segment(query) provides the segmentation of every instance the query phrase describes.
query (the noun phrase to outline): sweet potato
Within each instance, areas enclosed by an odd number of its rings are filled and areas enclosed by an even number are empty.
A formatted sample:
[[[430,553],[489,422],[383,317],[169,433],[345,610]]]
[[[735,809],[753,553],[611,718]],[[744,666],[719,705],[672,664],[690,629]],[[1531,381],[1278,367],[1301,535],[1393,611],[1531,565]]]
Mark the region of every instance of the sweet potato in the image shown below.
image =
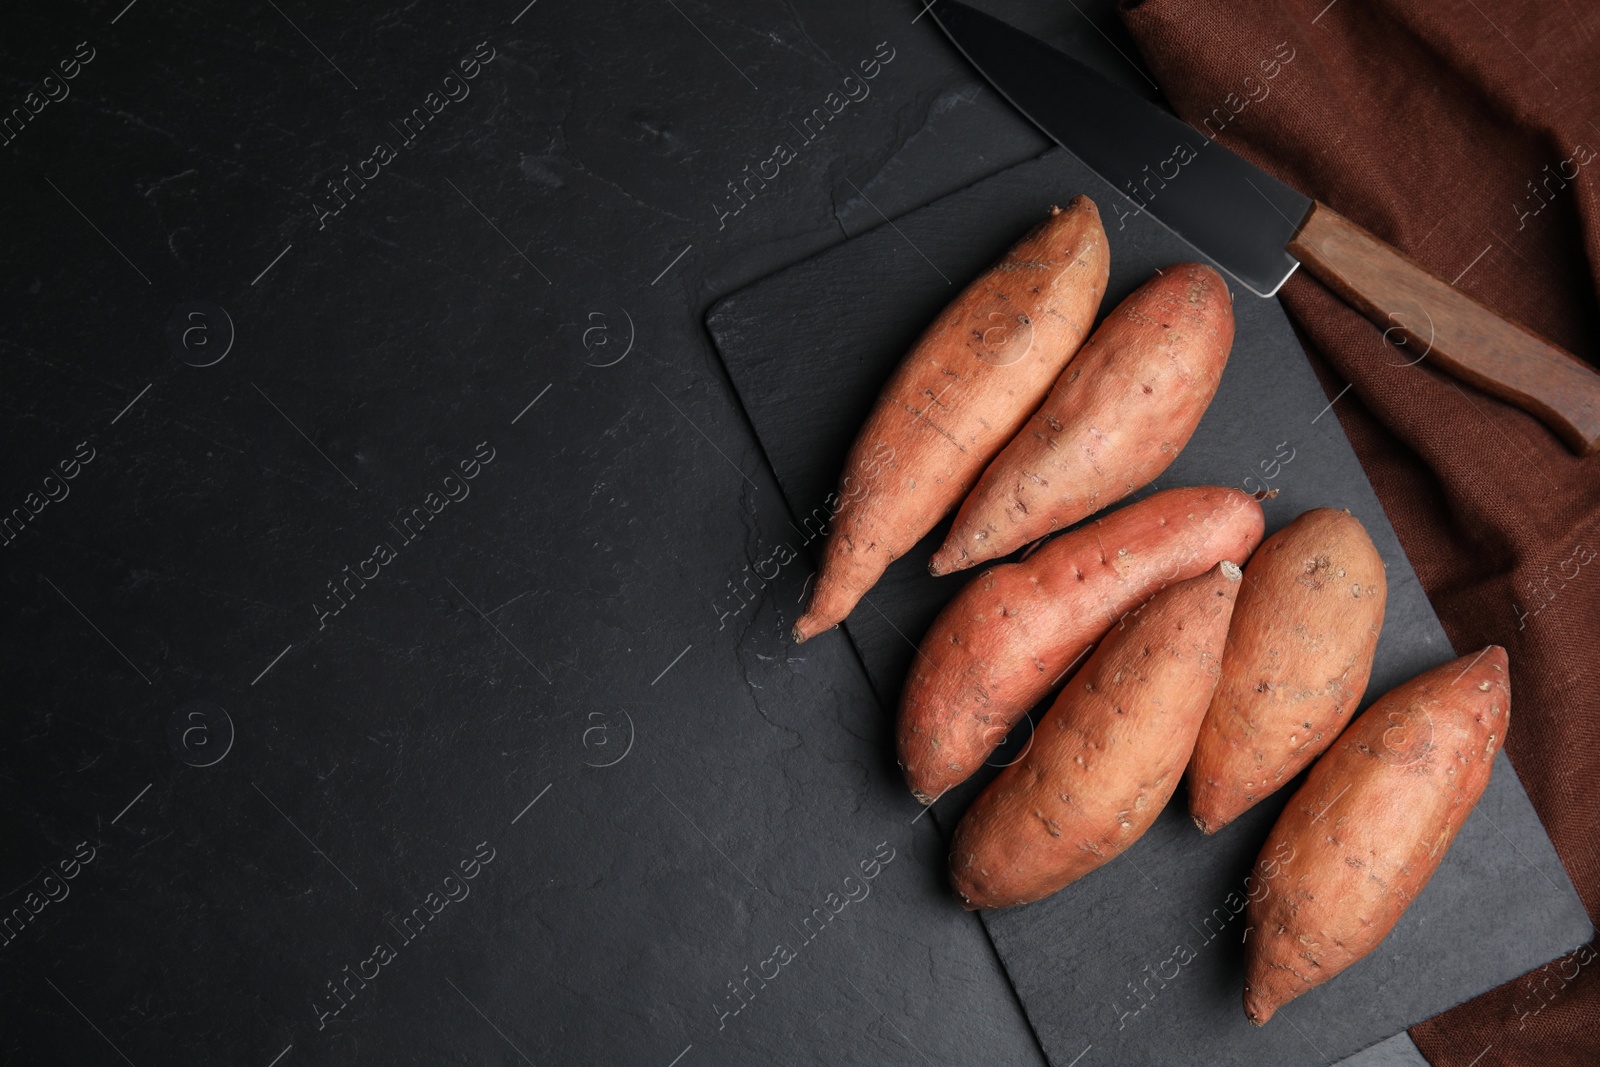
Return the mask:
[[[792,629],[798,643],[842,621],[885,570],[953,510],[991,460],[1019,430],[1088,335],[1105,289],[1109,266],[1108,244],[1094,202],[1079,195],[1020,240],[1000,262],[966,288],[925,331],[883,390],[848,454],[837,497],[839,501],[809,607]]]
[[[951,886],[968,909],[1012,906],[1041,899],[1119,856],[1147,830],[1176,790],[1218,677],[1226,634],[1242,572],[1225,560],[1205,574],[1167,587],[1105,637],[1085,666],[1066,687],[1036,731],[1028,752],[993,781],[959,822],[950,853]]]
[[[929,571],[937,576],[999,558],[1046,534],[1070,526],[1148,484],[1169,466],[1189,440],[1217,390],[1234,336],[1234,317],[1227,285],[1214,269],[1187,262],[1164,270],[1129,295],[1098,327],[1029,422],[989,466],[961,506],[947,539],[930,561]]]
[[[1326,508],[1308,511],[1266,540],[1248,563],[1228,639],[1222,675],[1191,760],[1188,779],[1189,809],[1198,827],[1207,834],[1221,829],[1261,799],[1289,782],[1336,739],[1358,707],[1367,686],[1384,617],[1387,589],[1384,563],[1360,522],[1346,511]]]
[[[1265,520],[1255,499],[1232,488],[1200,487],[1165,490],[1052,540],[1024,561],[992,567],[971,581],[941,612],[922,640],[903,691],[898,722],[898,757],[912,793],[926,805],[974,772],[1024,714],[1047,695],[1090,646],[1139,603],[1168,584],[1202,574],[1223,559],[1244,560],[1261,540]]]
[[[1497,645],[1429,670],[1380,698],[1350,726],[1312,770],[1275,825],[1260,855],[1280,860],[1272,889],[1247,907],[1245,1015],[1261,1026],[1286,1002],[1332,978],[1372,951],[1426,885],[1489,782],[1495,752],[1503,745],[1510,723],[1510,694],[1506,653]]]

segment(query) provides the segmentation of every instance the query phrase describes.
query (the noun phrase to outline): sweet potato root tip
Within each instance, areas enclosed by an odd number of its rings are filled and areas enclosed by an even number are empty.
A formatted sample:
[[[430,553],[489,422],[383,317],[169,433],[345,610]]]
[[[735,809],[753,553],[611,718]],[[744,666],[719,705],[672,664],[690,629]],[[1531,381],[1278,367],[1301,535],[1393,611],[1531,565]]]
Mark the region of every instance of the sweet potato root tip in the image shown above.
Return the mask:
[[[938,576],[959,572],[974,566],[977,561],[971,558],[966,551],[957,546],[953,546],[948,541],[930,558],[929,569],[931,575]]]
[[[885,385],[848,454],[836,494],[830,496],[832,530],[822,550],[819,575],[807,609],[810,620],[801,632],[812,634],[843,620],[889,567],[956,508],[987,465],[1020,430],[1082,344],[1092,326],[1108,278],[1109,248],[1097,209],[1089,198],[1078,196],[1063,209],[1055,209],[1010,249],[1003,259],[975,280],[931,323]]]
[[[1071,525],[1136,491],[1162,473],[1188,442],[1218,388],[1234,337],[1234,318],[1225,283],[1215,269],[1188,262],[1158,273],[1116,307],[1094,332],[1023,429],[992,462],[962,504],[938,557],[948,570],[958,550],[971,566],[1005,556],[1035,539]]]
[[[796,644],[802,644],[824,631],[835,627],[837,623],[828,623],[817,618],[814,614],[808,613],[800,618],[791,629],[791,636]]]
[[[1246,923],[1257,934],[1245,942],[1246,987],[1244,1010],[1253,1023],[1263,1024],[1284,1004],[1336,976],[1373,951],[1426,886],[1490,781],[1495,755],[1509,728],[1511,699],[1504,649],[1492,645],[1477,654],[1435,667],[1387,693],[1356,719],[1313,767],[1272,828],[1255,867],[1263,883],[1275,877],[1272,890],[1247,902]]]
[[[1256,995],[1256,990],[1251,989],[1247,981],[1245,987],[1245,1017],[1250,1020],[1250,1025],[1259,1030],[1277,1013],[1277,1006],[1271,1001],[1264,1001]]]
[[[1022,716],[1079,667],[1095,643],[1122,618],[1167,585],[1202,574],[1224,559],[1243,560],[1260,544],[1264,522],[1260,506],[1244,492],[1214,486],[1164,490],[1047,542],[1022,561],[990,567],[966,584],[937,617],[923,639],[900,700],[897,748],[909,787],[936,797],[973,774]]]
[[[1154,822],[1174,792],[1210,699],[1240,578],[1239,568],[1224,560],[1202,575],[1169,585],[1119,625],[1102,642],[1041,723],[1027,754],[1000,773],[962,818],[954,836],[949,867],[953,888],[964,900],[985,907],[1010,907],[1044,898],[1124,853]]]
[[[1387,585],[1383,562],[1360,522],[1344,509],[1322,508],[1305,512],[1264,542],[1250,560],[1229,635],[1221,676],[1191,761],[1187,787],[1191,814],[1217,832],[1262,799],[1290,781],[1336,739],[1359,705],[1367,684],[1384,615]]]

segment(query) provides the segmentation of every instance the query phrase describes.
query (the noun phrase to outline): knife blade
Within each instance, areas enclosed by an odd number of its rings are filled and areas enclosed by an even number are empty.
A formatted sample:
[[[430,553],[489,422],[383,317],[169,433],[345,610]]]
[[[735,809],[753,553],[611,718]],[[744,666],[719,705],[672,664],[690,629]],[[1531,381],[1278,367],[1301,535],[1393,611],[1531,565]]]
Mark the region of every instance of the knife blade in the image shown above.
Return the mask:
[[[1335,211],[1281,182],[1166,110],[1118,86],[1075,58],[1017,28],[955,0],[936,0],[926,9],[965,57],[1024,116],[1104,178],[1121,195],[1108,206],[1107,230],[1125,228],[1129,220],[1147,214],[1190,243],[1255,295],[1271,298],[1300,265],[1394,340],[1438,368],[1526,411],[1545,424],[1575,453],[1586,456],[1600,448],[1600,376],[1572,355],[1454,288]]]

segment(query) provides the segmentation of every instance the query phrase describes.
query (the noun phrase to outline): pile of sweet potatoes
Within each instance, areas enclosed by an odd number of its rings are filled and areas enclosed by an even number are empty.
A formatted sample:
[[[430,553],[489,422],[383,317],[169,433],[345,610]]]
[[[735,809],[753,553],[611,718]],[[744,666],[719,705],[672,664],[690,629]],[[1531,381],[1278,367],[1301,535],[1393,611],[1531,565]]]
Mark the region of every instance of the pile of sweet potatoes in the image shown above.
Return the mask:
[[[1257,867],[1293,855],[1269,893],[1250,899],[1246,937],[1245,1014],[1261,1025],[1286,1001],[1337,974],[1375,947],[1427,882],[1483,790],[1509,724],[1508,661],[1499,646],[1427,672],[1390,692],[1352,723],[1368,685],[1388,598],[1384,563],[1358,519],[1333,507],[1308,511],[1266,540],[1259,498],[1220,486],[1166,489],[1082,526],[1080,521],[1152,483],[1187,443],[1219,386],[1235,331],[1230,294],[1211,268],[1185,263],[1159,271],[1089,332],[1108,278],[1108,247],[1094,204],[1081,196],[1051,215],[972,285],[931,325],[888,384],[852,449],[846,470],[871,471],[868,485],[841,485],[842,500],[809,607],[793,628],[798,642],[840,622],[889,565],[954,511],[954,525],[928,567],[937,576],[990,562],[1072,526],[1019,560],[980,572],[948,603],[923,638],[902,695],[896,744],[910,791],[927,805],[972,775],[1031,707],[1060,687],[1025,753],[989,784],[958,823],[948,860],[952,889],[968,909],[1035,902],[1113,860],[1148,830],[1185,779],[1189,811],[1201,833],[1211,834],[1312,767],[1269,836]]]

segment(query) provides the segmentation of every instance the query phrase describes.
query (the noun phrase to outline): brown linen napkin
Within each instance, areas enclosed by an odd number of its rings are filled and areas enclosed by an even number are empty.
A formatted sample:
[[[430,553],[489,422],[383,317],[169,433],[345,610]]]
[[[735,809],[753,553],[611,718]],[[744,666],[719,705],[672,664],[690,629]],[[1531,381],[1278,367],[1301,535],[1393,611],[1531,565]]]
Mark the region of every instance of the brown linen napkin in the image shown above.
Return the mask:
[[[1600,4],[1584,0],[1123,0],[1123,17],[1168,98],[1183,117],[1297,188],[1327,203],[1492,308],[1593,362],[1600,334],[1595,282],[1600,266]],[[1386,344],[1383,333],[1300,270],[1279,294],[1301,333],[1338,415],[1457,651],[1501,643],[1512,662],[1513,718],[1507,749],[1592,919],[1600,915],[1600,458],[1576,459],[1533,418],[1431,369],[1419,351]],[[1555,1067],[1600,1065],[1600,952],[1595,945],[1413,1028],[1412,1037],[1436,1067],[1503,1064]]]

